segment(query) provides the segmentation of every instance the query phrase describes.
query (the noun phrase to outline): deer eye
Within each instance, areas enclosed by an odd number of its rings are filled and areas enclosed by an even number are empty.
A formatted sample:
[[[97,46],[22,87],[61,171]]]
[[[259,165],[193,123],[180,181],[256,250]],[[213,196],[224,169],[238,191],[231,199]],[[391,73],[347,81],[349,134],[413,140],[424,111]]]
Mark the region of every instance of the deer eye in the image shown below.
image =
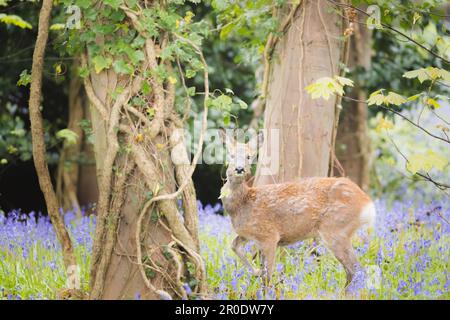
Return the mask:
[[[250,160],[251,158],[250,154],[249,156],[248,154],[247,159]]]

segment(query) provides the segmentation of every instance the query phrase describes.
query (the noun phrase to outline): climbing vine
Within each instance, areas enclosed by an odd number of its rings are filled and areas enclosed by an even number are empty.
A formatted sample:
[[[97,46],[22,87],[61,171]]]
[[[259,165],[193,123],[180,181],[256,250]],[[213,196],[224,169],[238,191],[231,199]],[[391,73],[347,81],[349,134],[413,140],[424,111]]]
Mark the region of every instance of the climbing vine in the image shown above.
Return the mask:
[[[185,1],[90,1],[63,1],[65,6],[77,6],[81,11],[81,20],[78,28],[66,30],[64,42],[69,55],[80,55],[82,64],[78,72],[83,79],[87,95],[93,107],[94,114],[105,127],[99,129],[94,122],[94,132],[103,129],[105,137],[95,136],[97,146],[103,138],[107,147],[102,152],[99,170],[99,196],[96,234],[92,257],[91,278],[91,298],[96,299],[103,296],[105,281],[113,252],[118,244],[117,235],[126,198],[124,193],[131,182],[143,184],[137,189],[145,195],[139,198],[141,205],[135,224],[135,253],[128,252],[124,253],[137,267],[147,289],[159,298],[187,297],[184,283],[188,282],[195,296],[204,296],[206,292],[206,275],[199,249],[197,230],[197,207],[191,177],[201,153],[209,105],[217,105],[216,96],[210,95],[207,64],[201,49],[202,43],[210,28],[202,21],[196,22],[193,12],[187,9],[180,11]],[[203,74],[204,81],[202,127],[197,149],[191,162],[184,147],[183,122],[189,114],[191,99],[196,93],[195,87],[186,87],[186,79],[194,77],[198,73]],[[144,239],[149,237],[145,222],[149,217],[170,234],[170,241],[150,248]],[[173,271],[162,268],[154,258],[156,250],[176,266]],[[184,104],[175,106],[176,87],[181,84],[184,88]],[[152,283],[157,273],[170,284],[168,288],[158,288]],[[114,84],[105,88],[98,85],[103,76],[113,78]],[[182,200],[182,217],[175,203],[178,199]],[[174,158],[186,160],[179,163],[173,162]],[[135,176],[141,176],[144,181],[136,181]],[[183,268],[184,264],[192,267]]]

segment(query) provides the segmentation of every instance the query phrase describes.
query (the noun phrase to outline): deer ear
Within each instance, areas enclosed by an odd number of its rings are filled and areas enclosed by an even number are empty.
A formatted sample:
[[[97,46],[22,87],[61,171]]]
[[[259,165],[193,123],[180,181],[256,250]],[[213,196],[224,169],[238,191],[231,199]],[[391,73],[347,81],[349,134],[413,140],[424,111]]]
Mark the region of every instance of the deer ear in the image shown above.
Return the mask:
[[[258,148],[261,148],[264,142],[264,133],[263,131],[259,131],[258,134],[257,138]]]

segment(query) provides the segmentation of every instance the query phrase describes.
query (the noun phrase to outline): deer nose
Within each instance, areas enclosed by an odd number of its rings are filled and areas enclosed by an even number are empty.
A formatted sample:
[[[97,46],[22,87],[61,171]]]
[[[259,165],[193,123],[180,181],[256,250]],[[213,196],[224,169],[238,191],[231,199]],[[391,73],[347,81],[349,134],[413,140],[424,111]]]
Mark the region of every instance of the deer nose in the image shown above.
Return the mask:
[[[244,168],[242,167],[238,167],[236,168],[235,169],[236,173],[240,174],[244,173]]]

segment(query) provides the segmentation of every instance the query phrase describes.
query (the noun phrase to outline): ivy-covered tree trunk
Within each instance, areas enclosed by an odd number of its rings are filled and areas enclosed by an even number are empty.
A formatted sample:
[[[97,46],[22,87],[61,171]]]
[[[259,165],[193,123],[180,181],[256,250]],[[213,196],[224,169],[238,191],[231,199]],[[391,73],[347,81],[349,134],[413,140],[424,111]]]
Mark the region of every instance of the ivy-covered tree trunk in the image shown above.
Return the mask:
[[[346,100],[343,103],[343,110],[341,114],[337,133],[336,144],[336,154],[343,169],[345,175],[360,186],[364,190],[368,190],[369,184],[370,158],[370,142],[367,125],[368,109],[366,103],[362,102],[354,101],[355,100],[363,101],[367,101],[367,90],[361,86],[365,82],[357,81],[358,85],[352,89],[348,96],[354,100]],[[371,30],[364,25],[354,24],[354,34],[351,38],[350,42],[349,61],[349,68],[358,72],[365,73],[370,68],[371,60]]]
[[[83,80],[77,75],[79,64],[75,63],[72,69],[72,73],[69,87],[68,116],[68,124],[67,128],[77,135],[77,139],[75,143],[71,143],[65,142],[60,157],[57,173],[57,194],[59,202],[65,210],[73,210],[80,212],[81,207],[95,203],[98,198],[98,190],[95,166],[95,160],[92,146],[88,141],[82,126],[82,121],[89,122],[90,120],[89,102],[84,91],[83,84]]]
[[[333,144],[334,129],[336,112],[336,100],[333,96],[328,100],[320,99],[312,100],[305,90],[306,86],[323,77],[332,77],[339,74],[339,63],[341,58],[342,40],[342,31],[341,18],[327,0],[314,1],[303,0],[295,11],[286,31],[276,43],[270,63],[264,120],[264,127],[267,131],[263,149],[270,150],[270,154],[264,151],[259,160],[255,180],[256,185],[293,181],[301,177],[318,176],[327,176],[332,153],[330,149]],[[272,174],[263,173],[265,164],[277,162],[278,156],[278,165],[272,168]],[[294,9],[286,8],[286,13],[279,19],[283,20]]]
[[[106,5],[98,4],[95,26],[88,21],[89,27],[105,30],[120,23],[129,26],[113,36],[94,35],[86,41],[87,49],[83,58],[83,69],[85,73],[85,89],[91,103],[92,126],[99,187],[99,199],[97,205],[97,223],[91,263],[90,294],[91,299],[154,299],[187,298],[185,284],[189,284],[194,295],[201,297],[206,294],[206,288],[204,264],[199,253],[196,198],[191,178],[194,167],[190,165],[182,135],[183,123],[175,108],[175,79],[171,62],[160,58],[161,51],[178,37],[197,55],[201,53],[196,45],[178,35],[170,35],[163,28],[154,34],[144,27],[155,23],[154,18],[149,12],[157,15],[166,9],[161,2],[157,10],[147,5],[140,7],[121,6],[115,11]],[[202,65],[206,75],[206,66]]]

